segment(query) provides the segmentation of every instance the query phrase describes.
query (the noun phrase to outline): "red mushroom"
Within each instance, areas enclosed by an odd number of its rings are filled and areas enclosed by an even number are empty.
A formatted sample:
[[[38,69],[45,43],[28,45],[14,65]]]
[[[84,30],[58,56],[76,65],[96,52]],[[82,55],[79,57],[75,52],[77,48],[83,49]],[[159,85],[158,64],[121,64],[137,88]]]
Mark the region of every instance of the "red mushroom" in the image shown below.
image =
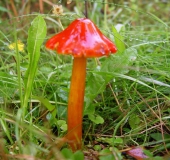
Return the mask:
[[[82,145],[82,124],[83,112],[84,94],[85,88],[86,66],[86,59],[89,58],[96,57],[107,56],[112,53],[115,53],[117,50],[114,44],[110,40],[105,37],[92,21],[86,18],[82,18],[75,20],[63,31],[55,35],[46,42],[46,47],[50,49],[55,50],[60,54],[70,54],[74,56],[73,66],[72,73],[70,90],[68,104],[67,120],[68,126],[68,132],[66,136],[68,143],[73,151],[78,150],[76,149],[81,149]]]

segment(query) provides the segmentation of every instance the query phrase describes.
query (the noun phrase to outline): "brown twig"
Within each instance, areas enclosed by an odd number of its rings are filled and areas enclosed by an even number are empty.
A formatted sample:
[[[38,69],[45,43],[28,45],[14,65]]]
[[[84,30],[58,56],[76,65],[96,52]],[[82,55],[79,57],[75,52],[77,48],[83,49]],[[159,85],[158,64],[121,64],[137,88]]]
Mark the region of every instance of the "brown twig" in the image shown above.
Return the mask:
[[[116,101],[117,105],[118,105],[121,112],[123,112],[123,110],[120,104],[114,91],[110,83],[108,83],[108,85]]]
[[[44,13],[43,0],[39,0],[39,3],[40,13]]]
[[[6,7],[9,11],[10,9],[10,7],[7,1],[5,1],[6,5]],[[8,15],[11,20],[12,17],[11,12],[7,12]]]
[[[10,3],[15,17],[18,17],[18,13],[13,0],[10,0]]]
[[[163,126],[164,122],[162,120],[161,109],[160,108],[159,101],[157,98],[158,110],[158,111],[160,119],[159,118],[160,122],[161,126],[160,125],[161,131],[161,133],[164,146],[167,153],[168,155],[169,153],[169,152],[165,143],[165,140]]]
[[[122,135],[118,136],[116,136],[114,137],[118,138],[122,137],[120,138],[129,137],[140,135],[146,132],[161,126],[163,124],[158,124],[153,126],[149,128],[147,128],[147,129],[137,133],[127,135],[127,134]],[[97,134],[87,134],[89,135],[97,137],[111,137],[109,138],[113,137],[113,135]]]

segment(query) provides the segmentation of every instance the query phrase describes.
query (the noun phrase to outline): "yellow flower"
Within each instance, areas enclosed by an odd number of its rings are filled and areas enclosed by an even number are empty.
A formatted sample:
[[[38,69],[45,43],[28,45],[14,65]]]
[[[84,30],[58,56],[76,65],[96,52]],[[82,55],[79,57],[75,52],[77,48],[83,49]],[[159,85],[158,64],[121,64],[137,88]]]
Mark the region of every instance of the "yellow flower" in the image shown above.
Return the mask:
[[[8,47],[10,50],[16,50],[16,46],[17,44],[18,50],[18,51],[23,52],[24,50],[24,44],[19,40],[18,39],[17,43],[15,42],[10,44]]]
[[[62,5],[53,5],[53,14],[58,15],[62,15],[63,14],[63,10]]]

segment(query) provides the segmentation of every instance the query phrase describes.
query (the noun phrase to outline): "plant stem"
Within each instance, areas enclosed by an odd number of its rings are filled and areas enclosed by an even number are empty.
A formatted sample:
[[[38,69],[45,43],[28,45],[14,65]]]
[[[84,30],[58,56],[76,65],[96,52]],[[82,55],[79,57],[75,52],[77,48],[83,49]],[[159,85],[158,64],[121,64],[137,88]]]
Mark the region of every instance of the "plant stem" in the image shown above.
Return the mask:
[[[19,89],[20,101],[20,105],[22,109],[23,103],[23,99],[22,84],[22,80],[20,66],[20,54],[18,48],[18,47],[17,32],[14,33],[15,39],[15,43],[16,57],[16,67],[17,71],[18,83]],[[16,26],[14,28],[16,31]]]
[[[104,0],[104,25],[105,29],[108,28],[107,21],[107,9],[108,7],[107,0]]]
[[[85,0],[85,17],[88,18],[88,4],[87,0]]]
[[[73,151],[76,151],[77,149],[81,149],[82,145],[82,123],[84,103],[84,95],[85,87],[86,69],[86,58],[82,57],[78,57],[80,58],[74,58],[73,65],[70,90],[69,96],[68,107],[68,115],[67,119],[68,123],[68,133],[66,136],[69,145]]]
[[[39,3],[40,13],[44,13],[44,11],[43,0],[39,0]]]

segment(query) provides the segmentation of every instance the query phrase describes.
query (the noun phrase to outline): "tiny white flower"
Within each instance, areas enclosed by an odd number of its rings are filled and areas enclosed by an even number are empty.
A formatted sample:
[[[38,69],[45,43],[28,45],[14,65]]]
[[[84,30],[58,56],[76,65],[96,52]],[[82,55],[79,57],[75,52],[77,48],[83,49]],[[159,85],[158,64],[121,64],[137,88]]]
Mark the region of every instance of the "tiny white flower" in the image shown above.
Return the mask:
[[[62,5],[53,5],[53,14],[58,15],[56,16],[61,15],[63,14],[63,9]]]

